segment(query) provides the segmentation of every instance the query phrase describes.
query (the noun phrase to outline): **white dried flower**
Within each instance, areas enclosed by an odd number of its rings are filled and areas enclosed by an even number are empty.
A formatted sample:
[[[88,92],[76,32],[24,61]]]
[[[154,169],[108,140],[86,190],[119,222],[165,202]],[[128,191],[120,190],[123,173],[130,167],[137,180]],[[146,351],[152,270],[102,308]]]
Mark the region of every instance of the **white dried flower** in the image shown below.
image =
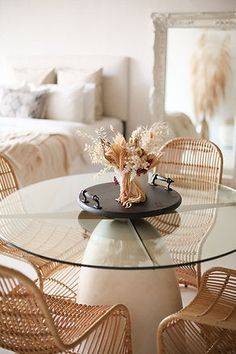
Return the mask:
[[[138,127],[131,135],[130,139],[127,142],[123,135],[118,132],[116,134],[113,126],[109,126],[111,130],[115,135],[111,142],[108,141],[106,132],[104,128],[100,128],[95,131],[96,135],[95,137],[83,132],[78,131],[79,135],[84,137],[91,141],[91,144],[87,143],[85,145],[85,150],[88,154],[93,164],[100,164],[104,166],[103,172],[113,168],[120,170],[123,173],[131,173],[131,180],[138,174],[144,173],[153,167],[153,162],[156,162],[157,158],[156,157],[159,153],[160,148],[163,143],[168,130],[167,124],[163,121],[158,123],[154,123],[150,128],[142,126]]]

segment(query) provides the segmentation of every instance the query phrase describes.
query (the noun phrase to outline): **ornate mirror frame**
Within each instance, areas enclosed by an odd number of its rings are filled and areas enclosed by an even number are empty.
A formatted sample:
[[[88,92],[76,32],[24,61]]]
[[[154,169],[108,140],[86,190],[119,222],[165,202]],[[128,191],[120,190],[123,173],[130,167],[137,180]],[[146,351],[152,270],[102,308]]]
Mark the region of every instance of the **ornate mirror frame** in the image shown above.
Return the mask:
[[[154,26],[155,41],[154,42],[154,56],[153,79],[152,95],[150,104],[153,121],[165,119],[165,98],[166,76],[167,43],[168,37],[168,28],[204,28],[232,30],[236,30],[236,12],[214,13],[153,13],[151,16]]]
[[[166,73],[167,53],[168,29],[171,28],[196,28],[209,29],[232,30],[236,30],[236,12],[212,13],[153,13],[151,16],[153,22],[155,39],[154,42],[154,55],[153,78],[153,86],[151,90],[150,100],[151,119],[152,121],[165,120],[165,105]],[[236,188],[236,136],[234,136],[234,147],[233,168],[230,175],[223,175],[223,182],[224,182]]]

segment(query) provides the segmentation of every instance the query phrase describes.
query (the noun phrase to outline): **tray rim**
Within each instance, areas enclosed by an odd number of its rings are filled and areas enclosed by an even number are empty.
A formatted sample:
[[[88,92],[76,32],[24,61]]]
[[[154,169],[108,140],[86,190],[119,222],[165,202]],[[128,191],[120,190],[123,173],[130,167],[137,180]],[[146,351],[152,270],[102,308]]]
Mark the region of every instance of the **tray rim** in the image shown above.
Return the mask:
[[[182,202],[182,198],[180,194],[176,191],[172,189],[173,190],[167,190],[164,186],[158,185],[155,186],[151,184],[148,185],[151,187],[158,188],[164,190],[168,193],[173,193],[180,198],[178,201],[161,209],[151,209],[150,211],[146,210],[147,211],[140,210],[140,212],[132,212],[132,208],[124,208],[124,212],[120,211],[114,212],[115,211],[104,210],[101,205],[101,209],[97,209],[90,206],[82,201],[81,201],[80,197],[83,190],[81,190],[78,196],[77,201],[80,207],[84,210],[90,213],[109,218],[117,219],[125,219],[129,218],[130,219],[141,218],[160,215],[168,213],[177,209]],[[114,185],[113,181],[94,185],[85,188],[85,190],[95,187],[99,185]],[[134,206],[142,207],[147,202],[142,202]]]

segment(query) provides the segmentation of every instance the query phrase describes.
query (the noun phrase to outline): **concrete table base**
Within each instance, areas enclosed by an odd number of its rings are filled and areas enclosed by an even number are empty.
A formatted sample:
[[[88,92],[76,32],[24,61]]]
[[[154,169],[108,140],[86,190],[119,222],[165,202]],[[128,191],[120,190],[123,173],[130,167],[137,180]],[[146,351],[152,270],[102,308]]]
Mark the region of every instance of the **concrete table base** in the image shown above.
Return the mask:
[[[158,325],[163,318],[181,309],[182,305],[179,287],[176,280],[175,271],[173,268],[166,269],[146,270],[105,270],[89,268],[82,268],[78,296],[79,302],[92,305],[101,304],[112,304],[121,303],[127,306],[129,310],[131,318],[132,341],[133,351],[134,354],[156,354],[156,334]]]

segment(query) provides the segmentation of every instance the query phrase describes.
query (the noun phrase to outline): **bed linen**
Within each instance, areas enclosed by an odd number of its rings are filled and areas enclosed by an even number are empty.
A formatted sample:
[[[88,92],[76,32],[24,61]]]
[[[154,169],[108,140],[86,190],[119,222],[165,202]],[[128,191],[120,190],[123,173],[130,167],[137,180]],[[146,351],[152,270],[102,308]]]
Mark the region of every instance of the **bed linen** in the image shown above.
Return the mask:
[[[79,129],[85,133],[93,135],[98,127],[105,127],[108,131],[111,124],[117,131],[122,131],[123,125],[120,119],[105,117],[92,124],[86,124],[70,121],[54,121],[54,120],[1,117],[0,120],[0,150],[9,160],[12,164],[16,174],[19,185],[21,187],[43,180],[72,174],[90,172],[99,170],[99,166],[92,165],[84,151],[85,138],[77,135],[76,131]]]

